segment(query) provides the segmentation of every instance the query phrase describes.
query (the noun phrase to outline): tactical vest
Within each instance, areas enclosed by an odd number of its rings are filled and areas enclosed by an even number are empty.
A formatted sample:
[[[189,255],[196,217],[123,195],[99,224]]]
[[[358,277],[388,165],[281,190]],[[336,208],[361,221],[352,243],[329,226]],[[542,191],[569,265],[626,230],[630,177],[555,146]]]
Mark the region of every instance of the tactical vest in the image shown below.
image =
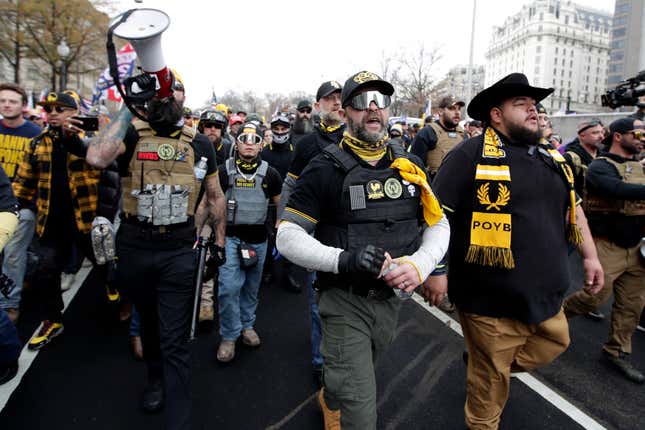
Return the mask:
[[[611,196],[602,195],[594,191],[585,190],[586,195],[583,201],[583,207],[586,212],[618,213],[628,216],[645,216],[645,200],[628,200],[612,198]],[[619,163],[608,157],[601,156],[597,158],[607,161],[616,168],[623,182],[631,184],[645,185],[645,174],[642,165],[637,161],[627,161],[623,163]]]
[[[322,152],[323,156],[331,161],[345,175],[342,188],[340,208],[332,220],[321,220],[316,226],[315,237],[325,245],[352,251],[356,251],[369,244],[385,249],[394,258],[414,253],[420,245],[420,232],[417,214],[420,209],[420,187],[403,180],[395,168],[371,169],[363,166],[351,155],[336,145],[328,145]],[[317,282],[322,289],[341,285],[367,287],[386,287],[384,281],[357,274],[335,274],[327,272],[319,272]],[[392,152],[393,158],[408,158],[408,154],[400,145],[389,143],[388,147]]]
[[[464,140],[464,132],[462,128],[458,126],[455,131],[446,131],[439,123],[430,123],[429,125],[435,132],[437,137],[437,141],[435,149],[427,152],[426,159],[426,165],[431,177],[435,175],[447,153],[459,143]]]
[[[155,225],[166,225],[186,222],[194,213],[200,185],[194,173],[194,151],[191,144],[195,134],[192,128],[184,126],[178,138],[158,137],[146,122],[137,120],[133,123],[140,137],[137,143],[129,165],[129,176],[123,179],[123,210],[125,214],[138,217],[140,221],[149,222]]]
[[[227,201],[234,200],[236,204],[233,222],[227,222],[228,224],[241,225],[260,225],[265,223],[267,217],[269,201],[262,187],[263,181],[266,176],[269,166],[266,161],[262,161],[255,172],[251,177],[243,175],[238,171],[234,158],[229,158],[226,162],[226,170],[228,177],[228,188],[226,192],[226,197]]]

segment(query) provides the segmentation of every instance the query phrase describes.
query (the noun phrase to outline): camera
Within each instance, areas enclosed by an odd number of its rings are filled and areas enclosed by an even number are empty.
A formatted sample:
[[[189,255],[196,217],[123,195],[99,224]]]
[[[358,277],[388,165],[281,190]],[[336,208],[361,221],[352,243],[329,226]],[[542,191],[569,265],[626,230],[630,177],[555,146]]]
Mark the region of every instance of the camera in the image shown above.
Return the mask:
[[[82,122],[79,126],[82,130],[87,131],[98,131],[99,128],[98,117],[94,116],[77,116],[73,118]]]
[[[645,70],[642,70],[638,75],[621,82],[613,89],[607,91],[601,98],[602,105],[614,109],[623,106],[633,106],[637,104],[639,97],[645,95]]]

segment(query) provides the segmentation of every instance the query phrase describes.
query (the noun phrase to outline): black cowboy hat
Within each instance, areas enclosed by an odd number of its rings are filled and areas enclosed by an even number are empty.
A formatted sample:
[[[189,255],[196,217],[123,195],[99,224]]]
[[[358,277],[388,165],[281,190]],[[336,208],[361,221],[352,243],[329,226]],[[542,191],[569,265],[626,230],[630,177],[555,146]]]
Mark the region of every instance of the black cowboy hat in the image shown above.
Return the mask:
[[[470,117],[482,121],[488,121],[490,112],[493,107],[497,106],[503,101],[509,98],[519,96],[526,96],[535,99],[536,103],[541,101],[551,94],[555,90],[552,88],[543,88],[530,86],[527,77],[521,73],[512,73],[477,94],[468,105],[467,112]]]

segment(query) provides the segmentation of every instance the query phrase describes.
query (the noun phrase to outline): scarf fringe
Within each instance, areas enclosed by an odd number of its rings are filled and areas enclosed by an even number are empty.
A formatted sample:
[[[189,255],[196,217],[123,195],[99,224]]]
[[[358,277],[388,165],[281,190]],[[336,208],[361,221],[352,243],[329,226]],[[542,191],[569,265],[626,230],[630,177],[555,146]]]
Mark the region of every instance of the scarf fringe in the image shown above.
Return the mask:
[[[466,262],[485,266],[497,267],[507,269],[513,269],[515,266],[513,255],[511,249],[487,246],[470,245],[465,259]]]

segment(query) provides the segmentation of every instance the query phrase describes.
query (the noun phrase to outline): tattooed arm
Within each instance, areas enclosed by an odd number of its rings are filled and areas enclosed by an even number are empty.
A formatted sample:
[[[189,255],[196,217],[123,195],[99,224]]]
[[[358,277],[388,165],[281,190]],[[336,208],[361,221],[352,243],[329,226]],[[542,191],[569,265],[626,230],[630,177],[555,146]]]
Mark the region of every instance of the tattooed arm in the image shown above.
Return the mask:
[[[202,200],[202,204],[207,205],[209,216],[207,222],[211,223],[216,233],[216,244],[219,246],[224,247],[225,241],[225,229],[226,225],[225,206],[225,197],[220,184],[219,175],[215,174],[205,178],[206,194]],[[202,226],[197,224],[198,232]],[[200,218],[204,218],[202,215]]]
[[[116,118],[91,142],[87,150],[86,161],[91,165],[100,168],[104,168],[108,166],[121,154],[125,151],[125,146],[123,142],[127,130],[130,125],[133,114],[124,106],[117,114]]]

